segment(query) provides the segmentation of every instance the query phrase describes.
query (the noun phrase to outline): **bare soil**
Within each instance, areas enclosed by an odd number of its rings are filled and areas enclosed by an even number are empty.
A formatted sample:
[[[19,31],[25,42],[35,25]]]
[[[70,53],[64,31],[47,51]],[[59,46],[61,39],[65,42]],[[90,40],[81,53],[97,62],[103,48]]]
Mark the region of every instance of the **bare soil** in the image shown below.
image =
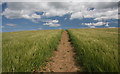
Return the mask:
[[[58,46],[57,50],[56,52],[55,50],[53,55],[48,62],[46,66],[41,69],[40,72],[42,71],[43,72],[76,72],[81,69],[77,66],[79,64],[76,63],[76,59],[74,58],[75,54],[74,49],[71,45],[71,43],[69,41],[69,37],[67,32],[65,30],[62,35],[61,40]]]

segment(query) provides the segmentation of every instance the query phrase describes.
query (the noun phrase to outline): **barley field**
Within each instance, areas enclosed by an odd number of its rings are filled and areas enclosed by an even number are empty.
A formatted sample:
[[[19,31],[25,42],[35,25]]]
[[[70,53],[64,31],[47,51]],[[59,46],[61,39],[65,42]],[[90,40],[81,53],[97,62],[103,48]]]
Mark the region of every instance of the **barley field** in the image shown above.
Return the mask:
[[[69,29],[67,30],[70,37],[70,42],[71,40],[72,44],[75,48],[77,56],[76,55],[77,61],[78,62],[84,67],[87,72],[117,72],[119,71],[118,66],[119,68],[118,55],[118,28],[97,28],[95,29]]]
[[[62,30],[44,30],[40,31],[28,31],[12,32],[2,33],[2,72],[32,72],[36,70],[37,71],[39,71],[40,68],[45,65],[46,64],[44,64],[46,60],[50,58],[52,56],[52,52],[53,50],[57,50],[57,46],[60,40],[62,32],[64,31]]]

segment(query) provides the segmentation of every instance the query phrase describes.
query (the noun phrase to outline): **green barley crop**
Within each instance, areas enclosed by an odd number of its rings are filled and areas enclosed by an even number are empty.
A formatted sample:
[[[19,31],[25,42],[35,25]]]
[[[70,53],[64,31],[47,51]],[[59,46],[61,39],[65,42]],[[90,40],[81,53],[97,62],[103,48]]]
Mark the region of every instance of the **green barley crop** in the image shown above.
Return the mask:
[[[3,34],[2,37],[2,71],[5,72],[30,72],[35,71],[33,70],[39,71],[40,69],[44,64],[47,58],[48,60],[52,55],[52,51],[57,49],[57,46],[60,40],[62,32],[64,31],[62,30],[44,30],[42,31],[27,31],[13,32],[1,33]]]
[[[70,36],[71,41],[77,52],[76,51],[77,55],[77,59],[80,64],[81,62],[86,71],[91,72],[116,72],[120,71],[118,69],[119,64],[118,61],[118,29],[116,28],[99,28],[97,29],[71,29],[67,30]]]

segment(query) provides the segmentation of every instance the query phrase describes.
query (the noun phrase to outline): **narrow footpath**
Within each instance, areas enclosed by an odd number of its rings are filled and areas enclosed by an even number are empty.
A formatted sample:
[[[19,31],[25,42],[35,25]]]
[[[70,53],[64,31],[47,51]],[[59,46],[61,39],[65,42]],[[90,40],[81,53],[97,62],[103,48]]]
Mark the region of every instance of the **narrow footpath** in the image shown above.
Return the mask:
[[[67,32],[65,30],[62,35],[61,40],[58,46],[57,51],[54,51],[53,56],[49,59],[51,59],[47,64],[42,70],[42,72],[76,72],[81,69],[79,68],[78,67],[78,66],[74,57],[75,55],[74,49],[71,45],[69,41],[69,36]]]

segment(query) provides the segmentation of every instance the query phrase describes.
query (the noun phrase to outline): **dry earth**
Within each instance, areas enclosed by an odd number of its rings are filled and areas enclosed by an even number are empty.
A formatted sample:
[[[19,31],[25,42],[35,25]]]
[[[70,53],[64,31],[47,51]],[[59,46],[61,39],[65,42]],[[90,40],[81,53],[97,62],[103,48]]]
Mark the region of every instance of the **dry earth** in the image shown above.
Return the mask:
[[[41,73],[41,71],[44,72],[76,72],[81,69],[79,68],[77,63],[76,62],[75,57],[74,59],[75,54],[73,46],[72,48],[71,45],[69,41],[69,37],[67,32],[65,30],[62,35],[61,40],[58,46],[57,51],[54,51],[54,53],[52,57],[49,59],[52,59],[48,61],[47,65],[40,70]]]

